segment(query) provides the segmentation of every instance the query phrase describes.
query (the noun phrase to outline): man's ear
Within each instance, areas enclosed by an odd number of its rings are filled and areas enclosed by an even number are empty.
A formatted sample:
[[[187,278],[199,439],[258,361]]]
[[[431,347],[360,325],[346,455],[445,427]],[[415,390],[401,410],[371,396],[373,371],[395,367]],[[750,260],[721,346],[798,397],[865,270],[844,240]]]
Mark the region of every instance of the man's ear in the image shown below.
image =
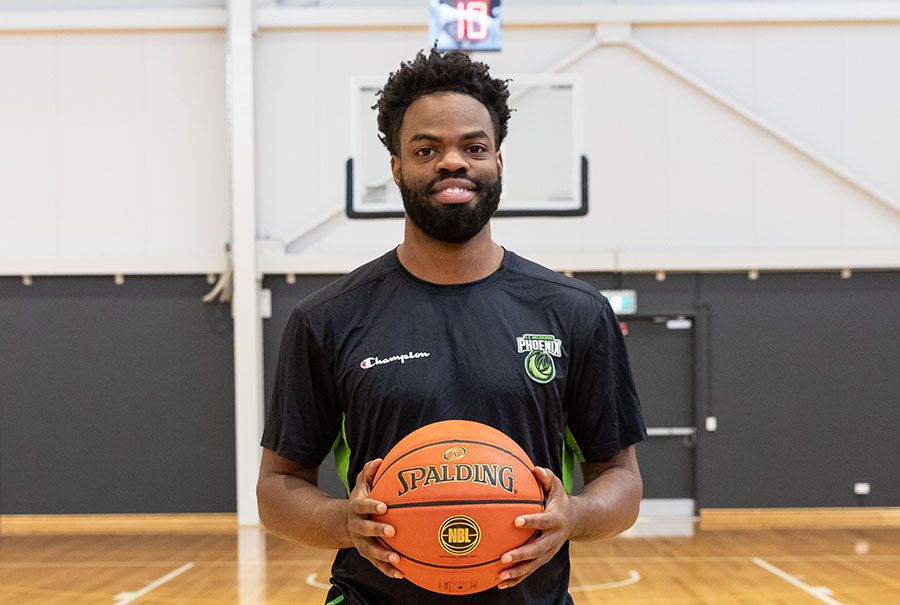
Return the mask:
[[[502,177],[503,171],[503,163],[502,152],[498,151],[497,155],[498,171],[498,176]]]
[[[393,154],[392,153],[390,164],[394,182],[399,187],[400,183],[401,167],[401,161],[399,157]]]

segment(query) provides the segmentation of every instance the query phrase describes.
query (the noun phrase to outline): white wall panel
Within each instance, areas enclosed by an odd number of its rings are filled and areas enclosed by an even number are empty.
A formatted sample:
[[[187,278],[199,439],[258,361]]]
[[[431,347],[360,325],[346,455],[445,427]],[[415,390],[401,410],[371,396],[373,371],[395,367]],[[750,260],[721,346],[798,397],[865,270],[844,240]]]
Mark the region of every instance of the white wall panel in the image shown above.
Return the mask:
[[[146,253],[164,253],[176,250],[185,254],[222,253],[224,242],[230,240],[228,169],[224,84],[225,66],[221,34],[204,33],[184,34],[144,34],[145,72],[144,98],[145,102],[144,135],[145,139]]]
[[[847,206],[843,217],[844,247],[851,249],[866,247],[872,249],[897,249],[900,245],[900,220],[898,220],[897,213],[879,204],[872,203],[870,199],[854,190],[844,187],[847,193],[844,199]]]
[[[297,242],[289,250],[293,253],[308,253],[343,256],[347,255],[369,260],[399,244],[403,236],[403,219],[350,220],[345,215],[339,215]]]
[[[758,208],[755,227],[758,234],[758,248],[763,249],[791,249],[822,246],[826,242],[828,247],[843,247],[846,243],[842,227],[842,218],[849,209],[844,196],[855,193],[839,179],[824,172],[805,157],[791,149],[786,148],[773,138],[769,137],[761,141],[755,156],[757,165],[755,184],[758,198]],[[872,200],[864,199],[864,204],[873,204]]]
[[[42,9],[47,10],[113,9],[117,10],[128,9],[151,9],[224,7],[228,0],[0,0],[0,9],[38,10]]]
[[[758,28],[757,109],[784,130],[810,144],[833,159],[842,159],[843,95],[843,60],[844,26],[818,25],[813,26],[774,26]]]
[[[143,48],[130,33],[97,36],[57,36],[58,60],[59,138],[59,209],[60,215],[59,252],[63,255],[99,255],[112,250],[125,254],[135,254],[146,244],[144,216],[146,211],[143,175],[144,156],[143,93]]]
[[[900,233],[900,213],[888,208],[900,195],[900,23],[888,22],[728,23],[633,25],[633,36],[677,68],[777,128],[875,191],[868,195],[744,117],[626,45],[602,45],[566,69],[584,76],[585,149],[591,160],[591,215],[574,219],[509,219],[497,222],[498,240],[523,253],[597,253],[896,248]],[[0,76],[3,80],[0,153],[6,193],[0,203],[0,253],[14,256],[184,254],[217,254],[228,237],[226,127],[224,113],[224,38],[220,32],[66,34],[0,36]],[[344,163],[350,152],[350,79],[374,76],[381,79],[425,45],[425,28],[345,28],[332,26],[261,30],[256,39],[259,235],[288,242],[290,251],[322,255],[377,254],[401,239],[401,221],[354,222],[338,215],[345,203]],[[506,28],[504,53],[475,55],[499,74],[540,73],[580,48],[594,33],[591,24],[546,27],[518,24]],[[540,171],[543,149],[509,152],[508,157]]]
[[[646,43],[680,65],[688,66],[693,74],[705,81],[714,83],[718,90],[741,101],[752,108],[756,108],[757,50],[758,28],[737,26],[693,26],[687,25],[675,27],[667,26],[641,25],[633,30],[634,37]]]
[[[56,197],[57,191],[56,113],[57,107],[55,68],[56,45],[40,37],[26,36],[8,36],[0,39],[0,114],[0,223],[0,256],[21,255],[41,256],[56,253],[58,226]]]
[[[319,97],[314,90],[318,83],[318,35],[289,35],[273,33],[257,37],[255,47],[255,75],[257,90],[255,101],[257,131],[257,188],[259,203],[257,215],[259,236],[269,238],[287,237],[292,229],[301,229],[304,217],[310,220],[317,215],[324,202],[321,195],[322,182],[318,175],[319,137],[316,117],[319,113]],[[336,136],[350,136],[348,131]],[[333,160],[341,163],[340,155]],[[338,200],[328,200],[335,205]]]
[[[856,172],[900,199],[900,126],[900,29],[897,25],[873,24],[868,26],[847,26],[845,40],[844,140],[845,146],[843,160]]]
[[[586,245],[590,248],[624,249],[630,246],[642,249],[666,249],[671,245],[669,228],[670,208],[669,138],[668,121],[670,98],[670,83],[656,73],[659,69],[626,48],[612,47],[593,52],[578,65],[585,76],[585,112],[586,152],[591,161],[589,213],[583,220],[590,236]]]
[[[753,248],[755,237],[753,219],[755,207],[752,166],[754,159],[753,142],[756,134],[746,121],[737,118],[728,110],[680,82],[671,82],[668,118],[669,143],[668,172],[670,176],[671,215],[669,222],[671,248],[682,250],[724,250]],[[636,249],[626,244],[628,249]]]
[[[691,73],[793,137],[817,153],[843,167],[865,183],[897,198],[898,167],[900,161],[900,52],[900,28],[897,24],[833,25],[812,24],[769,26],[640,27],[634,34]],[[754,162],[755,239],[762,249],[894,246],[900,230],[900,216],[876,200],[755,126],[756,132],[733,138],[733,147],[746,149],[745,163]]]
[[[560,59],[568,56],[592,37],[594,28],[586,26],[572,26],[540,29],[538,34],[534,28],[505,28],[504,33],[504,50],[498,53],[490,52],[475,53],[475,58],[488,64],[494,74],[521,74],[542,73],[548,70]],[[419,47],[424,46],[427,41],[427,36],[423,36],[419,41]]]
[[[0,254],[8,258],[49,258],[220,255],[229,236],[227,180],[228,169],[224,96],[224,36],[220,33],[109,33],[11,34],[0,36],[0,107],[0,160],[4,189],[0,204]]]
[[[327,33],[313,32],[268,32],[256,37],[258,154],[259,229],[260,235],[289,243],[319,218],[345,208],[345,164],[350,155],[350,85],[353,77],[387,74],[421,47],[421,32],[378,31],[372,32],[342,31]],[[353,247],[359,241],[349,236],[342,246]],[[385,151],[385,162],[390,161]]]

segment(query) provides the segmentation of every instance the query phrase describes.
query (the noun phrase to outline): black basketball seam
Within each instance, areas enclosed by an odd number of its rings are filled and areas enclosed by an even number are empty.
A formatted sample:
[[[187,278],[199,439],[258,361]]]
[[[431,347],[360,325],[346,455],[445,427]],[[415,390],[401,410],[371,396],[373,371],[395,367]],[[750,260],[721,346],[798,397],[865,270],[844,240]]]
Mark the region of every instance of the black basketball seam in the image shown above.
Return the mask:
[[[404,458],[424,448],[440,445],[458,443],[466,443],[487,446],[503,452],[507,454],[519,462],[528,469],[532,468],[526,462],[510,451],[500,446],[489,443],[463,439],[451,439],[453,440],[438,441],[430,442],[408,451],[403,454],[382,470],[380,469],[380,473],[375,479],[372,485],[373,489],[390,468]]]
[[[430,501],[409,503],[395,504],[389,505],[388,509],[410,508],[419,507],[429,507],[446,505],[463,506],[468,505],[491,504],[535,504],[544,505],[544,500],[526,500],[504,499],[488,499],[486,500],[460,500]]]

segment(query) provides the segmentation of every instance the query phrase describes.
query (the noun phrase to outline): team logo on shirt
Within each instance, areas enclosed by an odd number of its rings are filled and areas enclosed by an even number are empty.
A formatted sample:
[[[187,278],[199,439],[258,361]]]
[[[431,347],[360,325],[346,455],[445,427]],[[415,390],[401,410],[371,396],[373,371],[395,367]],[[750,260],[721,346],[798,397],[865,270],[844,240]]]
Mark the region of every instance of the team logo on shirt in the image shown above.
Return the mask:
[[[549,383],[555,376],[555,366],[554,357],[562,357],[562,342],[553,335],[544,335],[526,334],[516,339],[518,354],[527,353],[524,363],[526,374],[533,380],[541,384]]]

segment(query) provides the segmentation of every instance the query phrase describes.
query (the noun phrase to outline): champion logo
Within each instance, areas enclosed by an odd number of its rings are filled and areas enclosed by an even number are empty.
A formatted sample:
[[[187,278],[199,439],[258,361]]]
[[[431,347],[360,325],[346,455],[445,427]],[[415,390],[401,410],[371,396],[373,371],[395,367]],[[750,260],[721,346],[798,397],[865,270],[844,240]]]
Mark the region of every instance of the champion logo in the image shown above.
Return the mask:
[[[360,364],[361,369],[367,369],[379,365],[383,365],[399,361],[401,364],[405,364],[406,361],[414,359],[426,358],[430,356],[431,352],[410,352],[408,353],[400,354],[385,358],[380,358],[376,356],[365,358]]]

